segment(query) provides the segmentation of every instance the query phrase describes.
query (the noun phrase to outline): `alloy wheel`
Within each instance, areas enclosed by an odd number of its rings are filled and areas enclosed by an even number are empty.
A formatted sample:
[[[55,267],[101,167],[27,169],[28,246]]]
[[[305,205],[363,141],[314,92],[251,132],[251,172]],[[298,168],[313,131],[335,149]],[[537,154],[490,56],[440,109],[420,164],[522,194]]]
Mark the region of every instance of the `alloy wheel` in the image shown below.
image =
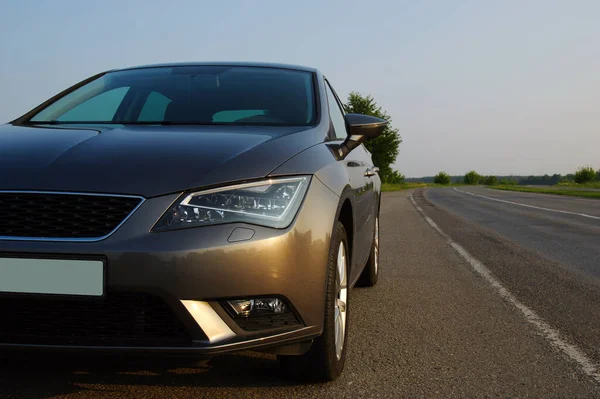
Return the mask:
[[[338,252],[336,270],[337,268],[337,292],[334,315],[335,319],[335,338],[336,356],[339,361],[342,356],[346,331],[347,311],[347,297],[348,293],[347,282],[347,257],[344,242],[341,241]]]

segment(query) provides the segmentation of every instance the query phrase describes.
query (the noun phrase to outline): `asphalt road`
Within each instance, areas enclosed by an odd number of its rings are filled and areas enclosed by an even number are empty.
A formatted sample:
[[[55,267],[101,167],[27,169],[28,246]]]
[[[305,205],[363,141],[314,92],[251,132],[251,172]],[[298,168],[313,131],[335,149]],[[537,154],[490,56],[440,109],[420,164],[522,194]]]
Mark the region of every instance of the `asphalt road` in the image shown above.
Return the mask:
[[[428,224],[409,199],[410,192],[385,193],[381,218],[381,272],[378,286],[369,289],[357,288],[351,291],[350,336],[348,359],[343,377],[333,383],[312,385],[299,384],[280,379],[274,356],[246,353],[217,357],[206,363],[144,359],[101,358],[27,357],[0,359],[0,398],[103,398],[126,397],[160,398],[243,397],[310,397],[329,398],[352,397],[544,397],[600,397],[600,384],[535,328],[512,303],[501,297],[495,289]],[[600,295],[598,274],[594,266],[594,236],[598,237],[599,219],[581,221],[571,214],[544,214],[539,210],[474,196],[449,189],[432,189],[413,193],[416,203],[437,226],[484,264],[507,289],[595,361],[599,360]],[[541,201],[564,201],[543,204],[579,213],[599,214],[600,207],[594,203],[566,202],[574,200],[528,196],[511,199],[537,204]],[[562,234],[573,247],[564,248],[568,255],[556,249]],[[511,194],[476,191],[480,195],[504,197]],[[548,239],[555,240],[550,244],[542,245]]]
[[[600,200],[494,190],[478,187],[462,187],[455,189],[431,189],[420,195],[427,206],[426,211],[446,233],[486,265],[491,271],[508,289],[581,348],[596,365],[600,365]],[[469,224],[455,224],[456,220],[469,221]]]

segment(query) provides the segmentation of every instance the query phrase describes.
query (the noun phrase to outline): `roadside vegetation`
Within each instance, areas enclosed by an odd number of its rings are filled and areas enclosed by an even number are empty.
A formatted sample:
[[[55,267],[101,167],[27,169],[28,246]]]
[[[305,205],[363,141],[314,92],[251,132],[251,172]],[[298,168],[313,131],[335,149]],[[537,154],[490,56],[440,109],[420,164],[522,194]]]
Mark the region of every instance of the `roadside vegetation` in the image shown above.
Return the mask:
[[[595,182],[585,183],[581,184],[572,182],[562,182],[557,184],[556,186],[559,187],[564,187],[569,188],[567,187],[586,188],[591,188],[600,189],[600,181]]]
[[[382,192],[397,191],[417,188],[428,187],[432,186],[432,184],[426,183],[408,183],[405,182],[397,184],[386,183],[382,183]]]
[[[464,185],[462,181],[456,179],[453,183],[451,176],[447,173],[442,171],[436,175],[433,183],[419,182],[407,182],[403,181],[394,183],[382,183],[382,191],[396,191],[416,188],[427,187],[443,187]]]
[[[489,187],[495,189],[509,191],[525,192],[549,194],[590,198],[596,198],[600,199],[600,191],[584,190],[587,188],[600,188],[600,172],[589,166],[581,166],[573,175],[566,175],[571,178],[564,178],[553,185],[546,187],[536,187],[532,185],[523,185],[523,182],[514,181],[510,184],[506,184],[505,180],[501,180],[498,184],[493,184],[492,180],[485,181],[484,184]],[[524,182],[526,183],[535,179],[527,178]],[[548,174],[541,179],[547,180]],[[554,180],[558,175],[554,175]]]
[[[442,171],[434,176],[404,179],[399,184],[383,184],[383,191],[392,191],[423,187],[441,187],[453,185],[484,185],[489,188],[508,191],[528,192],[582,197],[587,198],[600,198],[600,183],[600,171],[590,166],[581,166],[575,173],[564,175],[556,174],[551,176],[547,175],[541,176],[511,176],[481,175],[473,169],[464,175],[454,176]]]
[[[460,183],[444,184],[426,183],[420,182],[405,182],[398,184],[382,183],[382,191],[386,192],[387,191],[397,191],[417,188],[430,187],[447,187],[461,186],[465,185]]]
[[[483,184],[493,186],[498,185],[498,178],[495,176],[488,176],[483,180]]]
[[[553,194],[567,196],[581,197],[588,198],[595,198],[600,199],[600,191],[571,190],[567,189],[553,188],[540,188],[524,186],[492,186],[493,189],[509,191],[526,192],[534,193]]]
[[[473,170],[467,173],[466,173],[463,179],[464,184],[469,185],[477,185],[481,183],[482,183],[483,177],[475,171]]]
[[[447,185],[451,184],[451,178],[449,174],[445,172],[441,171],[435,176],[434,181],[435,184],[443,185]]]
[[[378,138],[366,142],[365,146],[372,154],[374,165],[379,168],[379,173],[382,183],[382,191],[394,191],[433,186],[445,187],[453,185],[484,185],[492,189],[526,192],[542,193],[591,198],[600,198],[600,191],[585,189],[600,189],[600,170],[596,170],[591,166],[581,166],[573,173],[565,175],[560,174],[537,176],[515,176],[483,175],[473,170],[461,175],[451,175],[443,170],[434,176],[407,179],[403,174],[392,168],[399,154],[399,147],[402,141],[397,129],[392,126],[392,120],[389,114],[369,95],[365,96],[352,91],[348,97],[345,106],[346,111],[350,113],[357,113],[375,116],[384,119],[389,123],[385,130]]]
[[[392,125],[392,120],[388,113],[380,106],[377,103],[373,97],[369,95],[365,96],[355,92],[351,92],[348,97],[345,108],[348,113],[356,113],[374,116],[388,121],[388,125],[382,134],[377,138],[364,143],[365,147],[371,152],[374,165],[379,168],[379,175],[383,183],[400,185],[406,177],[398,171],[392,169],[392,166],[395,162],[399,152],[399,145],[403,142],[397,130]]]
[[[579,168],[576,172],[574,176],[574,182],[578,184],[587,184],[592,183],[600,179],[600,171],[596,172],[591,166],[584,166]]]
[[[579,168],[576,172],[564,175],[558,174],[548,175],[548,174],[536,176],[532,175],[495,175],[498,185],[544,186],[566,186],[596,188],[600,188],[600,170],[596,170],[589,166],[584,166]],[[462,182],[470,184],[486,184],[486,179],[490,178],[490,176],[481,175],[474,170],[464,175],[450,175],[452,183]],[[433,183],[437,175],[417,178],[408,178],[404,180],[407,182],[414,182]]]

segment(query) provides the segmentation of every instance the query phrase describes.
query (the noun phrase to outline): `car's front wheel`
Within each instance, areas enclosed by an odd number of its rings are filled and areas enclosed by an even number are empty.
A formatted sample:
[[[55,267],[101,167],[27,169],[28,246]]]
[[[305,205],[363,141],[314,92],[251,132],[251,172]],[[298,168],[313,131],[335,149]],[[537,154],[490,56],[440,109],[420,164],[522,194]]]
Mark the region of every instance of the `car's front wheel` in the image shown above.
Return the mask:
[[[324,326],[322,335],[316,339],[308,352],[298,356],[292,356],[282,355],[278,356],[283,372],[290,377],[304,380],[317,381],[333,381],[342,373],[346,356],[349,306],[348,297],[349,290],[348,283],[348,267],[349,263],[347,234],[341,222],[336,222],[331,241],[331,245],[328,262],[328,276]]]

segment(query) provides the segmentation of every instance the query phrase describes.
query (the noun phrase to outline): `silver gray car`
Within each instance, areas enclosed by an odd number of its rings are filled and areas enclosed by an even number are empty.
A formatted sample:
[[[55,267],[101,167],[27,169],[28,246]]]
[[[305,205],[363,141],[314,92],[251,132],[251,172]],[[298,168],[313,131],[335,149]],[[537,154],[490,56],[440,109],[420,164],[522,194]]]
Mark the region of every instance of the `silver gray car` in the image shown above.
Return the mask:
[[[145,66],[104,72],[71,87],[20,118],[0,127],[0,263],[0,350],[74,351],[91,352],[114,351],[184,355],[207,355],[250,349],[278,354],[283,369],[288,375],[313,380],[332,380],[341,374],[346,357],[351,289],[356,283],[372,287],[378,280],[380,187],[378,171],[362,142],[380,135],[387,122],[370,116],[347,114],[329,81],[316,69],[286,65],[239,63],[196,63]]]

